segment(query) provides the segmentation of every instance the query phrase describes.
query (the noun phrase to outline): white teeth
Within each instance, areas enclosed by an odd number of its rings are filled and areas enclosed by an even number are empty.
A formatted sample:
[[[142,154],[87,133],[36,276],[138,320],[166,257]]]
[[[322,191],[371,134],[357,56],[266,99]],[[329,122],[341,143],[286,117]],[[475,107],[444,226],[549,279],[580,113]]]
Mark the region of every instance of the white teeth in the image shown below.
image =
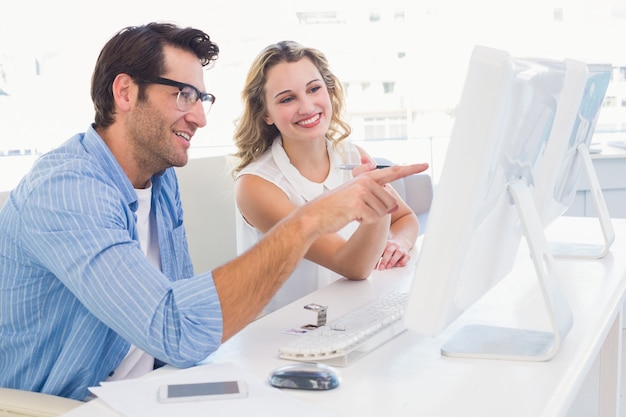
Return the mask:
[[[321,115],[317,114],[316,115],[308,119],[299,122],[296,124],[302,125],[306,125],[312,123],[316,121],[321,117],[319,116]]]
[[[183,138],[184,139],[189,142],[191,138],[188,134],[180,132],[175,132],[176,135]]]

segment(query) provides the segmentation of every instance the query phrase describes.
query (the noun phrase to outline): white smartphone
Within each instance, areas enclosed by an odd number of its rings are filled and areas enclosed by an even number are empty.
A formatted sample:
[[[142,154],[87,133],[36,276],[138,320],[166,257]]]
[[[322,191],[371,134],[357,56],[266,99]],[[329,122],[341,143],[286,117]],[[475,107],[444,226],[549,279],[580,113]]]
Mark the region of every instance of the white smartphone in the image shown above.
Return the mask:
[[[160,402],[166,403],[171,402],[200,401],[203,400],[213,400],[243,398],[249,395],[245,381],[235,380],[231,381],[207,382],[200,383],[180,384],[166,385],[159,387],[158,397]]]

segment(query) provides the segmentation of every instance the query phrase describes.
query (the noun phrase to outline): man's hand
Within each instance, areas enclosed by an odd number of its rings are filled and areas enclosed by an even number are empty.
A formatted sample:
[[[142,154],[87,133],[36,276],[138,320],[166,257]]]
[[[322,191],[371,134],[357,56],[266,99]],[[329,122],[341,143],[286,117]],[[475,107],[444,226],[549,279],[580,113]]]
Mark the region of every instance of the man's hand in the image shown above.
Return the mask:
[[[301,208],[296,215],[310,217],[312,226],[320,234],[336,232],[350,222],[355,220],[360,222],[367,223],[378,221],[381,217],[393,212],[398,206],[395,196],[386,189],[388,183],[404,177],[422,172],[428,168],[428,163],[394,166],[382,169],[374,169],[360,173],[352,180],[334,190],[319,197]],[[361,168],[357,167],[355,171]]]

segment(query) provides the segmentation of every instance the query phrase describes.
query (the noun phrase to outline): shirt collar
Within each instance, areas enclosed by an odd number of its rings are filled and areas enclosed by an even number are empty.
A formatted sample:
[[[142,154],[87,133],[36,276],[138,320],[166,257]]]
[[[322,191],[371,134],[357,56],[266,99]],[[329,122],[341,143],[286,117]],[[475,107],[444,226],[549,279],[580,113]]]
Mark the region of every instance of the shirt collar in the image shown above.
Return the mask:
[[[285,177],[300,194],[303,199],[308,202],[321,195],[327,190],[335,189],[344,182],[344,171],[338,168],[344,163],[339,153],[334,151],[331,140],[325,140],[330,162],[330,169],[327,178],[321,183],[313,182],[302,176],[296,167],[292,165],[282,145],[282,139],[279,135],[273,142],[271,151],[278,168]]]
[[[133,211],[136,211],[138,198],[133,186],[111,151],[97,132],[92,124],[85,133],[83,143],[85,150],[99,161],[104,170],[119,188],[123,195],[126,202]],[[151,178],[152,187],[153,194],[158,193],[160,186],[160,179],[162,172]]]

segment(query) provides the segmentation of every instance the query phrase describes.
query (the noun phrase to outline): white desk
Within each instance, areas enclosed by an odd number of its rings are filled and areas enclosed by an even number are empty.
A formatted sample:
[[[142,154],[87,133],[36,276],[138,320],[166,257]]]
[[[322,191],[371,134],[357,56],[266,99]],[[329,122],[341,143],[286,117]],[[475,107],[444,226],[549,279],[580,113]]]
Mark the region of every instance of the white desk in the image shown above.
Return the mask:
[[[439,353],[440,340],[427,340],[407,331],[345,368],[339,368],[342,379],[339,389],[324,392],[288,391],[292,395],[333,411],[336,416],[508,416],[565,416],[597,357],[601,359],[600,416],[617,416],[619,407],[622,303],[626,289],[626,220],[615,220],[617,237],[610,254],[600,261],[557,261],[563,273],[561,281],[574,315],[574,324],[556,357],[548,362],[530,362],[454,359],[441,357]],[[391,271],[377,272],[367,281],[357,282],[339,281],[253,323],[221,347],[210,359],[215,362],[232,362],[264,379],[274,368],[289,363],[277,357],[277,348],[294,337],[283,333],[288,328],[313,322],[313,313],[301,307],[310,301],[329,306],[329,319],[373,298],[378,293],[411,279],[411,268],[404,268]],[[462,321],[474,318],[503,323],[535,324],[541,327],[544,320],[542,302],[535,278],[532,274],[514,281],[507,279],[495,288],[478,308],[467,311]],[[97,399],[69,413],[65,417],[104,417],[117,415]],[[564,218],[565,230],[579,229],[595,219]],[[521,259],[516,270],[525,270],[527,259]]]

